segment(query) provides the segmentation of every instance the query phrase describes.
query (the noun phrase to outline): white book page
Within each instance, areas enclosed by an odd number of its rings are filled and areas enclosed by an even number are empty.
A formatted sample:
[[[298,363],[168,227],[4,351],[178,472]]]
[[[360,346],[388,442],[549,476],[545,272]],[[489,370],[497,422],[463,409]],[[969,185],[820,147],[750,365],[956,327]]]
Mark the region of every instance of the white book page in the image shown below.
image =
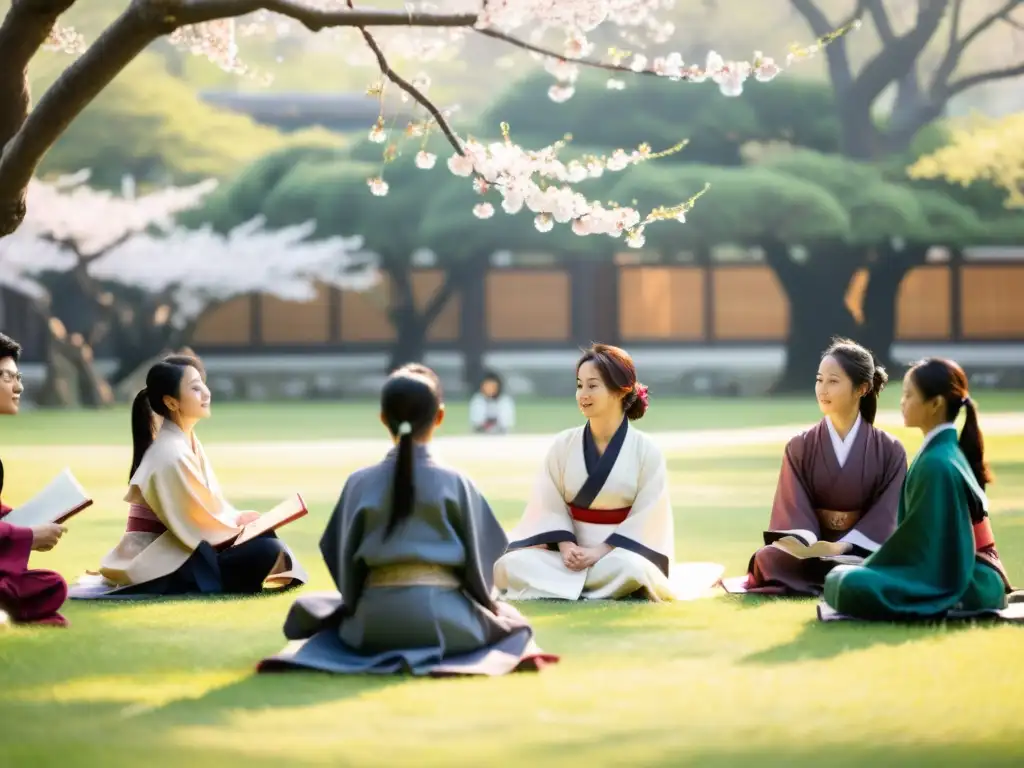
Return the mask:
[[[92,504],[92,500],[68,468],[66,468],[36,495],[13,510],[4,517],[3,521],[17,526],[28,527],[57,522],[71,514]]]

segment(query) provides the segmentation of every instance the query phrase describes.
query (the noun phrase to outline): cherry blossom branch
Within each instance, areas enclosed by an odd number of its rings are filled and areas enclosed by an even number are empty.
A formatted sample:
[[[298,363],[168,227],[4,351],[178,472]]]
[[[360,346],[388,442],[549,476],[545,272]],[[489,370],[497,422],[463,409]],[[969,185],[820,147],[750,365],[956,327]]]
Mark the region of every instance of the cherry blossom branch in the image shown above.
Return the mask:
[[[571,58],[548,49],[522,40],[511,35],[489,28],[474,28],[473,31],[481,35],[502,41],[519,48],[555,59],[594,68],[624,73],[648,75],[658,75],[654,70],[644,68],[638,69],[630,66],[584,58]]]
[[[459,154],[464,154],[461,142],[456,135],[441,112],[426,95],[395,71],[389,64],[383,51],[373,36],[362,26],[359,30],[368,46],[375,55],[381,73],[405,92],[429,112],[448,141]],[[347,0],[348,7],[353,8],[353,0]]]
[[[290,0],[164,0],[163,4],[150,0],[134,0],[134,2],[161,7],[170,6],[167,10],[175,27],[197,24],[214,20],[240,17],[262,10],[293,18],[311,31],[317,32],[327,28],[342,27],[399,26],[408,27],[467,27],[477,23],[478,13],[436,13],[420,11],[362,10],[348,9],[331,11],[323,10]]]
[[[330,27],[394,26],[457,27],[471,26],[478,19],[476,14],[436,14],[414,11],[351,10],[323,11],[288,0],[133,0],[125,10],[51,86],[30,113],[22,73],[18,92],[7,101],[0,101],[0,114],[11,118],[0,161],[0,237],[15,231],[25,217],[27,186],[40,160],[71,122],[76,118],[111,81],[152,42],[182,27],[220,19],[243,16],[262,9],[294,18],[312,31]],[[0,48],[6,55],[9,43],[14,42],[12,64],[26,63],[43,44],[60,12],[71,6],[74,0],[16,0],[0,25]],[[5,65],[3,78],[13,71]],[[13,70],[23,72],[24,65]]]

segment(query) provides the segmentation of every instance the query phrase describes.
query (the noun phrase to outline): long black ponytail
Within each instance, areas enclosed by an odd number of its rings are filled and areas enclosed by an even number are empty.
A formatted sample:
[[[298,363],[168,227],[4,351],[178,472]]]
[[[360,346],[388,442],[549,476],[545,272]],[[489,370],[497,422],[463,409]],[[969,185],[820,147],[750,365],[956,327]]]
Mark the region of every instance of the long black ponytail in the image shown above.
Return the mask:
[[[397,453],[392,486],[391,507],[384,538],[388,538],[401,522],[411,516],[414,504],[415,490],[413,443],[430,430],[442,405],[441,385],[437,376],[431,369],[419,364],[411,364],[398,369],[391,374],[381,391],[381,410],[382,416],[391,434],[398,439]]]
[[[165,395],[177,399],[180,395],[181,383],[188,367],[196,368],[205,380],[205,371],[197,358],[181,355],[170,355],[153,365],[149,370],[146,377],[146,385],[134,398],[131,411],[131,427],[133,451],[129,482],[137,470],[146,452],[154,441],[156,432],[155,415],[170,419],[170,414],[164,401]]]
[[[995,479],[985,457],[984,440],[978,419],[978,408],[969,393],[968,378],[962,367],[953,360],[941,358],[926,358],[913,366],[910,370],[912,381],[926,401],[941,396],[945,403],[945,419],[949,422],[955,421],[962,408],[965,412],[965,421],[959,437],[959,445],[972,470],[978,483],[983,489]]]

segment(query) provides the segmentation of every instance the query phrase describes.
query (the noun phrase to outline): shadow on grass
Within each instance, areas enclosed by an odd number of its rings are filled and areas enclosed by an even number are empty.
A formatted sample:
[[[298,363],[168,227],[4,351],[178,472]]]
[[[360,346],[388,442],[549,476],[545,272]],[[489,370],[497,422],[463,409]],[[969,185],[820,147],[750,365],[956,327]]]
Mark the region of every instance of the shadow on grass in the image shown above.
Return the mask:
[[[830,659],[845,653],[864,650],[880,646],[894,647],[907,644],[932,636],[938,631],[947,634],[967,631],[981,624],[988,626],[993,622],[960,621],[956,622],[933,621],[910,624],[882,623],[844,621],[832,622],[819,622],[812,609],[811,617],[798,636],[790,642],[749,655],[739,660],[739,664],[784,664],[801,661]]]
[[[437,683],[435,678],[406,675],[340,675],[315,671],[293,671],[257,674],[254,666],[250,676],[208,691],[199,697],[178,699],[161,706],[143,711],[134,717],[135,727],[158,729],[171,722],[175,727],[186,725],[209,725],[228,720],[241,711],[251,712],[280,709],[303,708],[373,694],[396,686]]]
[[[755,766],[764,768],[826,765],[830,768],[861,768],[868,765],[887,766],[952,766],[1019,766],[1024,756],[1024,743],[1014,737],[982,744],[930,742],[879,744],[855,736],[844,742],[829,740],[809,744],[787,739],[781,734],[768,746],[761,744],[744,745],[742,739],[709,747],[701,745],[688,745],[678,740],[668,743],[665,729],[651,728],[615,733],[600,739],[586,738],[574,743],[570,737],[513,751],[517,763],[540,765],[550,764],[553,754],[564,753],[568,747],[573,755],[571,765],[608,765],[607,755],[632,755],[636,765],[697,766],[704,768],[733,768],[737,766]]]

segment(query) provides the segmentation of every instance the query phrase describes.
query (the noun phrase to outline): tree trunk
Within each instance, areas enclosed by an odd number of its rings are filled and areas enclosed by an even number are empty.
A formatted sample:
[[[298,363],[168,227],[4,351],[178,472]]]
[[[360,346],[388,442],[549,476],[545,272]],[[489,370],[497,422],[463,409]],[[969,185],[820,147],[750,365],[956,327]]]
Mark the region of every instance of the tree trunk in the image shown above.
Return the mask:
[[[49,332],[47,347],[47,376],[38,400],[40,405],[52,407],[80,407],[95,408],[107,406],[113,403],[114,399],[111,387],[95,369],[91,348],[75,333],[69,338],[62,324],[41,308],[36,308],[44,318]]]
[[[845,303],[845,294],[858,262],[855,252],[840,244],[822,246],[813,251],[806,262],[798,263],[791,259],[786,246],[779,244],[765,245],[766,259],[778,278],[789,301],[790,313],[789,332],[786,341],[784,369],[772,388],[774,394],[809,390],[822,353],[834,336],[855,336],[856,323]]]
[[[863,308],[865,320],[860,340],[875,354],[877,362],[885,367],[891,377],[902,376],[904,367],[892,358],[892,348],[895,341],[897,317],[897,305],[899,290],[903,280],[910,270],[925,263],[928,247],[910,244],[904,251],[896,252],[889,246],[880,247],[879,257],[869,265],[869,279],[864,297]]]
[[[465,263],[459,263],[448,268],[444,282],[427,303],[422,311],[418,310],[412,288],[411,272],[407,262],[384,263],[392,284],[391,305],[387,313],[396,332],[396,339],[391,348],[388,369],[389,373],[402,365],[422,361],[426,351],[428,331],[454,294],[458,292],[469,273],[469,269]]]
[[[484,374],[484,355],[487,337],[485,297],[485,280],[489,261],[486,256],[469,258],[465,264],[466,271],[460,286],[461,299],[460,344],[464,360],[463,379],[468,391],[472,392],[476,390]]]

